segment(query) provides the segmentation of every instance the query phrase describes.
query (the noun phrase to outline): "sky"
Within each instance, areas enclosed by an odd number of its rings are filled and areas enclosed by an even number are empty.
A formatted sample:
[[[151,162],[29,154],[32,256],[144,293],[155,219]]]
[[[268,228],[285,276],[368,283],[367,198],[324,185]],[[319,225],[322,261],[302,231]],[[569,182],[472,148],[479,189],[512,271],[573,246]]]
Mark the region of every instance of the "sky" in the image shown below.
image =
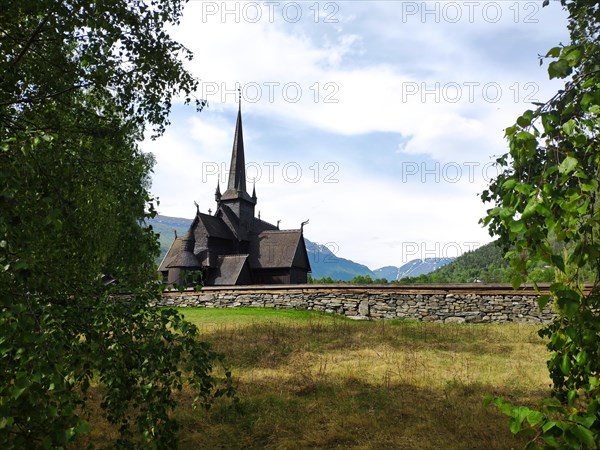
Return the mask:
[[[159,214],[192,219],[198,202],[201,212],[215,211],[214,191],[218,182],[226,186],[240,89],[248,189],[255,183],[261,219],[294,230],[305,220],[304,237],[326,246],[337,255],[371,267],[396,266],[417,258],[457,256],[493,240],[479,222],[488,207],[478,197],[498,171],[492,162],[507,151],[503,130],[533,103],[548,100],[563,84],[547,77],[547,62],[540,66],[538,55],[567,40],[567,16],[557,1],[544,8],[541,1],[243,1],[189,1],[180,24],[171,31],[173,37],[194,52],[195,58],[185,66],[200,82],[196,96],[210,103],[201,113],[179,101],[173,105],[170,127],[160,139],[143,141],[142,150],[153,153],[156,159],[151,192],[160,199]]]

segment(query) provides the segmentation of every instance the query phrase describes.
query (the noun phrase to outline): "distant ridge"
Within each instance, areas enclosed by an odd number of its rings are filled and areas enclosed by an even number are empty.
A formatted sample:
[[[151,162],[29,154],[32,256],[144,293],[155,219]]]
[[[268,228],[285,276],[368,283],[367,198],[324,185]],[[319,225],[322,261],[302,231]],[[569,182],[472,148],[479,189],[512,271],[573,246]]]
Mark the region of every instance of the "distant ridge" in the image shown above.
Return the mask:
[[[348,281],[358,276],[369,276],[373,279],[378,278],[373,271],[366,266],[347,259],[338,257],[325,245],[314,243],[305,238],[305,242],[309,256],[309,260],[312,268],[311,278],[317,279],[329,277],[335,280]]]
[[[503,257],[504,252],[495,242],[491,242],[472,251],[467,252],[456,258],[451,262],[436,270],[424,275],[412,275],[404,281],[410,282],[423,283],[474,283],[478,282],[489,283],[505,283],[509,282],[513,273],[508,263]],[[537,281],[547,281],[547,275],[542,267]]]
[[[374,271],[376,278],[384,278],[390,281],[397,281],[407,277],[414,277],[427,274],[436,270],[452,262],[456,258],[450,257],[444,257],[442,258],[435,258],[415,259],[410,261],[399,267],[389,266],[383,267]]]
[[[429,273],[451,262],[455,258],[427,258],[423,260],[415,259],[399,267],[389,266],[374,270],[364,265],[351,260],[339,257],[326,245],[313,242],[305,238],[305,242],[312,270],[311,277],[317,279],[329,277],[334,280],[349,281],[358,276],[368,276],[373,279],[384,278],[389,281],[393,281],[408,277],[413,277]],[[174,238],[176,232],[178,236],[184,235],[193,220],[162,215],[158,215],[154,218],[147,221],[159,235],[160,249],[160,255],[157,262],[160,262],[168,250]]]
[[[315,243],[305,238],[305,242],[312,271],[311,276],[314,278],[321,278],[330,277],[335,280],[348,281],[357,276],[369,276],[374,279],[378,277],[366,266],[347,259],[337,257],[326,245]],[[176,232],[178,236],[184,235],[193,220],[188,219],[159,215],[153,219],[148,220],[148,224],[152,226],[155,232],[159,233],[160,251],[158,262],[160,262],[168,250],[174,238]]]

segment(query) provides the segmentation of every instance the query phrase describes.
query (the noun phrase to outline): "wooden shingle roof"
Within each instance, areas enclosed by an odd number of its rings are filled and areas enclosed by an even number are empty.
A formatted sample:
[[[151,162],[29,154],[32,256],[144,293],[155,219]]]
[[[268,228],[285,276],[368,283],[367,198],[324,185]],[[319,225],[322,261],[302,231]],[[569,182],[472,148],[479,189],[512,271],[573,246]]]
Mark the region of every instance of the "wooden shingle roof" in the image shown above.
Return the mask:
[[[209,237],[215,237],[223,239],[227,239],[231,240],[234,239],[234,235],[229,228],[221,218],[201,213],[198,213],[197,217],[206,231]],[[200,226],[199,222],[196,226]]]
[[[197,269],[202,267],[200,263],[196,257],[192,252],[184,250],[177,255],[168,263],[166,267],[169,268]]]
[[[180,237],[181,245],[179,252],[173,252],[169,261],[166,265],[167,268],[197,269],[202,267],[200,263],[193,252],[194,246],[194,235],[191,227],[181,239]]]
[[[250,266],[254,269],[279,268],[289,268],[293,266],[305,266],[310,267],[304,245],[302,230],[268,230],[255,235],[250,244],[250,256],[249,260]]]
[[[167,271],[170,264],[184,249],[184,243],[182,237],[177,237],[179,238],[175,238],[166,254],[161,263],[158,270],[161,272]]]
[[[212,271],[207,282],[208,285],[236,285],[241,276],[243,276],[244,266],[248,269],[247,263],[249,255],[244,254],[242,255],[222,255],[218,257],[218,262],[216,270]]]

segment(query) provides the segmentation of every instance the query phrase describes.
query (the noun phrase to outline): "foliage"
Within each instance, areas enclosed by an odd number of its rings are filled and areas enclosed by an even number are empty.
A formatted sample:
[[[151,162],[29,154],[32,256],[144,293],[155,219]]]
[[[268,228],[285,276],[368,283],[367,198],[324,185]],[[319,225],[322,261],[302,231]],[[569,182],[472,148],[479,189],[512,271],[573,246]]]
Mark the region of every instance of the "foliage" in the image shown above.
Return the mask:
[[[550,286],[551,296],[540,296],[540,307],[553,299],[559,317],[539,334],[547,338],[550,355],[548,367],[552,383],[550,396],[538,411],[512,405],[498,398],[492,401],[511,417],[511,430],[516,433],[524,429],[532,434],[528,448],[598,448],[600,441],[600,324],[597,311],[600,306],[600,293],[597,287],[600,277],[600,257],[598,193],[600,162],[598,135],[600,124],[600,10],[596,1],[584,0],[561,0],[561,4],[568,10],[571,43],[550,49],[547,54],[549,78],[566,79],[564,87],[549,101],[523,113],[514,125],[505,129],[511,152],[498,159],[498,164],[505,169],[482,195],[482,200],[496,203],[484,220],[491,234],[499,236],[508,253],[515,275],[512,282],[517,287],[523,280],[523,275],[531,265],[540,261],[556,269],[555,282]],[[593,289],[584,289],[581,274],[585,269],[592,277]]]
[[[388,283],[387,279],[383,278],[373,279],[368,275],[365,276],[359,275],[354,277],[349,281],[349,283],[354,284],[386,284]]]
[[[373,284],[388,284],[388,280],[384,278],[379,278],[373,279],[368,275],[358,275],[354,277],[349,281],[337,280],[332,279],[330,276],[319,278],[313,278],[309,274],[308,283],[315,284]]]
[[[329,276],[325,277],[318,278],[314,278],[311,274],[308,274],[307,282],[310,284],[334,284],[343,282],[339,280],[335,280]]]
[[[148,192],[152,158],[137,149],[147,123],[159,135],[165,128],[172,97],[181,91],[189,99],[197,83],[183,68],[179,56],[189,56],[185,49],[169,38],[165,27],[178,21],[182,8],[181,0],[141,2],[62,0],[5,1],[0,9],[0,440],[1,448],[41,448],[64,447],[90,428],[85,419],[86,395],[92,383],[101,383],[105,392],[102,407],[108,420],[120,426],[120,446],[174,447],[177,425],[170,415],[174,402],[171,391],[180,388],[186,380],[196,387],[198,403],[209,403],[211,396],[229,392],[229,373],[222,388],[210,373],[219,356],[197,340],[198,330],[174,310],[162,310],[149,306],[157,291],[154,259],[158,247],[153,229],[143,226],[144,218],[154,215],[153,201]],[[114,296],[115,292],[130,292],[130,297]],[[138,437],[131,435],[137,427]]]

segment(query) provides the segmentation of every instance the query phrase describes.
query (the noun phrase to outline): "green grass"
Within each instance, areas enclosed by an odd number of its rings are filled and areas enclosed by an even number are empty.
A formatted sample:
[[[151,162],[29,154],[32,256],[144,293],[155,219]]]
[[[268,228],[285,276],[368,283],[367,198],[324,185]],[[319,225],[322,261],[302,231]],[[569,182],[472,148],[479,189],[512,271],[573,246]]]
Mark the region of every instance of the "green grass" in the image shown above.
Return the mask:
[[[182,313],[201,329],[202,337],[223,353],[234,374],[240,404],[219,400],[208,412],[182,407],[176,412],[183,426],[180,435],[180,446],[185,449],[262,449],[345,448],[368,449],[392,448],[421,449],[503,449],[522,446],[525,441],[515,439],[508,430],[506,417],[483,405],[484,395],[491,394],[532,405],[542,398],[549,384],[545,365],[546,351],[535,326],[508,324],[484,325],[445,324],[395,321],[356,322],[342,317],[306,311],[243,308],[239,309],[181,309]],[[94,431],[93,441],[110,442],[110,430],[101,428]],[[186,406],[194,394],[185,388],[180,398]]]
[[[197,324],[212,323],[225,323],[233,321],[237,324],[251,322],[249,323],[267,322],[273,320],[278,322],[287,321],[301,322],[307,320],[320,320],[326,317],[334,319],[340,319],[340,317],[313,311],[286,309],[260,308],[228,308],[224,309],[218,308],[179,308],[179,311],[189,320]]]

